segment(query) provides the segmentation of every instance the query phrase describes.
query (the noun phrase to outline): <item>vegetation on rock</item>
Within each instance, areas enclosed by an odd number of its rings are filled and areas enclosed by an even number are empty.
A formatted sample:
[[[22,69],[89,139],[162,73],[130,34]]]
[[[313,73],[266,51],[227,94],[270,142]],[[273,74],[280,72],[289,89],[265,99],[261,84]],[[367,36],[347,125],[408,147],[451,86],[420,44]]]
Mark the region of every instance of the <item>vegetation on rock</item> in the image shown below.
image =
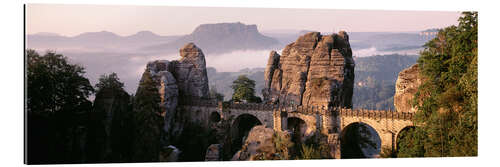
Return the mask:
[[[418,61],[419,66],[423,77],[423,82],[414,98],[414,103],[418,109],[415,121],[419,126],[412,133],[408,135],[417,137],[406,137],[398,143],[399,148],[406,148],[399,150],[398,156],[408,156],[412,157],[417,156],[434,157],[457,156],[477,156],[477,144],[478,140],[477,131],[477,69],[478,43],[477,28],[478,24],[477,20],[478,12],[463,12],[459,20],[458,26],[451,26],[439,31],[437,37],[426,43],[425,50],[421,52],[421,56]]]
[[[134,153],[133,160],[136,162],[153,162],[158,161],[161,147],[161,139],[163,131],[163,117],[161,116],[160,101],[160,96],[149,71],[146,70],[143,74],[141,81],[134,100],[134,120],[135,128]]]
[[[131,99],[130,95],[124,90],[124,84],[121,82],[116,73],[112,73],[108,75],[101,75],[99,81],[96,85],[96,96],[94,101],[93,110],[90,117],[93,122],[89,127],[89,134],[87,140],[88,144],[94,148],[88,156],[90,162],[130,162],[132,154],[133,132],[133,117]]]

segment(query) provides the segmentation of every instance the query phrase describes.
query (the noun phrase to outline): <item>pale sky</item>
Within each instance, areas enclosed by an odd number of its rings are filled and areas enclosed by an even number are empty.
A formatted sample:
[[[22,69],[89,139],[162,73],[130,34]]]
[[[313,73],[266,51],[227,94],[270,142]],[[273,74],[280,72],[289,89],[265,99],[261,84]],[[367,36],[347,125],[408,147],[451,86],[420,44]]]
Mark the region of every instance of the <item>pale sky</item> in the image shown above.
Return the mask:
[[[191,33],[198,25],[208,23],[235,22],[241,22],[245,24],[256,24],[261,31],[288,29],[301,30],[312,30],[324,32],[343,30],[350,32],[390,32],[419,31],[431,28],[441,28],[456,24],[461,12],[411,11],[352,10],[320,9],[287,9],[265,8],[235,8],[193,7],[145,6],[88,5],[65,5],[43,4],[27,4],[26,9],[26,29],[28,34],[43,32],[49,32],[69,36],[74,36],[84,32],[110,31],[120,35],[130,35],[143,30],[151,31],[160,35],[181,35]]]

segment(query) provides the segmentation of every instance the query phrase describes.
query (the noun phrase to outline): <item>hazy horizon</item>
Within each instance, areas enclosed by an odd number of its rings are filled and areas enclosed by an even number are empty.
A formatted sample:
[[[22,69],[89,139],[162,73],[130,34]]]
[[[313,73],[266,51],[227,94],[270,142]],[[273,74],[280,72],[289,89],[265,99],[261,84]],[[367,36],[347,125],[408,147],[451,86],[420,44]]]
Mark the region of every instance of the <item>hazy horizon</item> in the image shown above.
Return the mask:
[[[294,9],[272,8],[246,8],[212,7],[184,7],[162,6],[149,6],[101,5],[40,4],[27,4],[26,9],[26,26],[27,34],[46,33],[54,33],[64,36],[72,37],[87,32],[94,32],[109,31],[121,36],[129,36],[141,31],[150,31],[161,36],[182,35],[191,33],[198,25],[227,22],[241,22],[245,24],[255,24],[261,32],[273,31],[306,30],[325,32],[336,32],[343,30],[350,32],[416,32],[432,28],[441,28],[456,24],[461,12],[439,11],[396,11],[374,10],[317,9]]]
[[[190,34],[197,27],[202,24],[240,22],[247,25],[255,24],[260,32],[276,34],[272,37],[279,40],[282,46],[274,49],[280,53],[284,46],[298,38],[297,34],[290,36],[283,36],[275,35],[281,33],[297,33],[302,30],[317,31],[324,33],[338,32],[344,30],[351,34],[350,40],[354,56],[362,57],[380,54],[417,54],[423,41],[400,34],[381,36],[374,34],[367,36],[362,33],[355,34],[351,32],[417,32],[432,28],[442,28],[456,24],[461,12],[417,11],[350,10],[322,9],[245,8],[209,7],[135,6],[109,5],[26,4],[25,26],[27,34],[44,33],[48,35],[55,34],[67,37],[74,37],[83,33],[107,31],[123,37],[132,35],[142,31],[149,31],[161,36],[177,36]],[[90,37],[62,42],[55,38],[49,38],[41,42],[26,40],[27,47],[43,53],[47,50],[53,50],[66,56],[71,62],[83,65],[86,69],[86,75],[93,85],[97,82],[100,75],[116,72],[125,84],[126,90],[130,93],[134,93],[141,75],[144,70],[147,62],[160,59],[175,60],[180,58],[179,52],[169,52],[140,49],[144,47],[167,43],[168,39],[164,38],[160,39],[145,37],[139,41],[115,41],[119,39],[96,35]],[[205,54],[207,67],[213,67],[220,72],[234,72],[247,68],[262,68],[266,66],[268,57],[271,49],[234,49],[224,53],[208,53],[201,47]]]

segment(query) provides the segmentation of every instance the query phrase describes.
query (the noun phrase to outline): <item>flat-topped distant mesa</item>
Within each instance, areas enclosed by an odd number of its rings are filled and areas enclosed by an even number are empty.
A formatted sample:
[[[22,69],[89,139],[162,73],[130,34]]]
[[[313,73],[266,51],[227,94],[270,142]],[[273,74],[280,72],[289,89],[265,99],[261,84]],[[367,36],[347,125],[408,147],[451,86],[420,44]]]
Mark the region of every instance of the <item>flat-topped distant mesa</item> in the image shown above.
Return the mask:
[[[238,22],[236,23],[228,23],[206,24],[199,25],[191,34],[182,36],[171,42],[152,46],[144,48],[146,50],[167,51],[173,51],[187,43],[191,42],[194,43],[205,51],[205,53],[225,53],[237,50],[253,50],[277,48],[279,41],[273,38],[264,35],[259,32],[256,25],[248,25]]]

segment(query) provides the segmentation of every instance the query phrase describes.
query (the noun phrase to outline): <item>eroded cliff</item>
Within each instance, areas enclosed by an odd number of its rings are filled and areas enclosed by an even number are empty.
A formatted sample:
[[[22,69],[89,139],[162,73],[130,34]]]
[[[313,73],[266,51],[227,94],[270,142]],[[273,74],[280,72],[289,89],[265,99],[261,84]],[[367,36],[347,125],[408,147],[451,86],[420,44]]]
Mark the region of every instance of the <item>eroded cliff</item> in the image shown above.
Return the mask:
[[[394,105],[396,109],[396,111],[401,112],[413,112],[417,111],[417,110],[412,104],[414,96],[422,82],[422,80],[419,74],[420,71],[417,63],[408,68],[403,70],[399,73],[398,78],[396,82],[394,100]]]
[[[352,56],[352,52],[349,42],[349,37],[346,32],[342,31],[337,34],[326,35],[322,35],[318,32],[310,32],[300,37],[294,42],[287,45],[280,55],[274,51],[271,52],[265,72],[265,87],[263,90],[264,102],[272,103],[288,104],[310,106],[327,106],[331,107],[336,106],[352,108],[352,98],[354,78],[354,68],[355,64]]]
[[[162,114],[165,120],[164,129],[167,132],[165,138],[167,144],[171,137],[177,135],[182,132],[182,122],[176,121],[177,111],[177,106],[183,103],[188,103],[192,100],[208,98],[208,91],[209,93],[205,58],[202,50],[192,43],[189,43],[179,50],[181,58],[178,60],[171,61],[165,60],[157,60],[148,63],[146,67],[156,82],[161,98],[160,106],[162,107]]]

